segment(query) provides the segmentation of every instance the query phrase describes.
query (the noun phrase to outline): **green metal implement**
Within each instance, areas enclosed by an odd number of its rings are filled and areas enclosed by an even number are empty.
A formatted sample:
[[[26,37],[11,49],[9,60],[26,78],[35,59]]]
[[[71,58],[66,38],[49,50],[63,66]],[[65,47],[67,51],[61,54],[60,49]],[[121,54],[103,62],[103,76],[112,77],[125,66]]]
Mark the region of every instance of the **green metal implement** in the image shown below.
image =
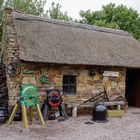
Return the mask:
[[[39,104],[39,96],[37,92],[37,88],[32,84],[27,84],[29,85],[23,86],[21,87],[20,96],[21,96],[20,101],[21,105],[24,105],[29,107],[32,106],[36,106],[34,105]]]
[[[17,111],[19,107],[21,107],[22,115],[22,123],[24,128],[28,128],[27,110],[28,108],[29,110],[29,120],[32,121],[33,113],[33,112],[32,108],[35,107],[37,111],[38,116],[41,124],[43,126],[45,125],[43,117],[41,113],[40,107],[39,104],[39,94],[38,94],[36,86],[33,86],[35,85],[28,83],[30,84],[24,85],[22,85],[20,91],[20,102],[17,102],[8,121],[9,126],[11,123],[12,125],[12,122]]]
[[[48,81],[48,76],[46,75],[41,75],[40,77],[40,81],[42,84],[46,84]]]

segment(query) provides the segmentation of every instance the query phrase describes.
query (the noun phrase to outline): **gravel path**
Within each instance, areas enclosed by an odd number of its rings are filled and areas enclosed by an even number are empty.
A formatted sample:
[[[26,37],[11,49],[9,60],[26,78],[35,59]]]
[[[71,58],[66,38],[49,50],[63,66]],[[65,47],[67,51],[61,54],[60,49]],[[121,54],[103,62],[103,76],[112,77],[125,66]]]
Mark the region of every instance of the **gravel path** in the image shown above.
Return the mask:
[[[5,125],[0,126],[0,140],[140,140],[140,109],[136,108],[129,108],[127,113],[126,113],[124,117],[120,118],[109,118],[109,122],[105,123],[97,123],[93,122],[94,124],[87,125],[87,124],[83,123],[91,120],[91,116],[88,115],[84,116],[79,116],[79,117],[75,119],[73,118],[69,118],[69,120],[65,121],[58,122],[57,120],[53,121],[48,121],[46,122],[46,126],[45,128],[41,128],[38,124],[32,124],[28,130],[23,130],[20,122],[14,122],[13,125],[9,126]]]

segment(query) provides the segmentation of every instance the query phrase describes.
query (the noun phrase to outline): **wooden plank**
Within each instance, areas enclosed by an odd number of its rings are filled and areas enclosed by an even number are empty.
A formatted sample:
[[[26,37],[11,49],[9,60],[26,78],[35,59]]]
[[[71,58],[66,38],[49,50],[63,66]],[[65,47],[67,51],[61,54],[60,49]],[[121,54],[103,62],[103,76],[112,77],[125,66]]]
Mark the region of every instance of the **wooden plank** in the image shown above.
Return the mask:
[[[94,107],[94,104],[81,104],[80,107]]]
[[[103,76],[106,77],[119,77],[119,72],[113,71],[104,71]]]
[[[68,106],[68,108],[76,107],[80,105],[80,103],[66,103]]]
[[[116,105],[124,105],[124,101],[114,101],[112,102],[103,102],[103,105],[107,106]]]
[[[94,106],[94,103],[88,103],[84,104],[80,103],[82,104],[78,103],[66,103],[68,106],[68,108],[79,107],[77,106],[85,107],[89,107],[87,106],[91,107]],[[124,101],[112,101],[110,102],[103,102],[103,105],[107,106],[116,105],[124,105]]]
[[[124,114],[124,110],[107,110],[107,113],[108,117],[122,117]]]

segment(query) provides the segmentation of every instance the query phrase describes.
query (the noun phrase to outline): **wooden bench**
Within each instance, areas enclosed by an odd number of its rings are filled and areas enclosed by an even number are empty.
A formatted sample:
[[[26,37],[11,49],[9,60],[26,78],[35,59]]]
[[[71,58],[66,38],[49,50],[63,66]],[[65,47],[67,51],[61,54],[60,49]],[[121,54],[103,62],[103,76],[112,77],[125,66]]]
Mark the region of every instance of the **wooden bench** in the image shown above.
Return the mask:
[[[77,109],[79,108],[83,108],[88,107],[89,108],[93,108],[95,104],[91,103],[81,104],[83,103],[68,103],[67,102],[68,108],[72,108],[72,117],[76,118],[77,116]],[[124,105],[124,101],[115,101],[111,102],[103,102],[103,105],[108,106],[106,107],[111,106],[117,106],[117,110],[121,110],[121,106]]]

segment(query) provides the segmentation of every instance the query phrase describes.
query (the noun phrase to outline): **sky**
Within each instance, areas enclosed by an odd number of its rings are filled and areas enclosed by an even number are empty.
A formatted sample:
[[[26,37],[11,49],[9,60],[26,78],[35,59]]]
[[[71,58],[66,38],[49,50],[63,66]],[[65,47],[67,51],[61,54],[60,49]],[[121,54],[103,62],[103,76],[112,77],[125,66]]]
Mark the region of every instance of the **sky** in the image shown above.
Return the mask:
[[[91,9],[93,11],[100,10],[104,4],[105,5],[106,5],[110,3],[111,2],[117,4],[115,5],[119,5],[122,4],[128,6],[126,7],[131,7],[136,10],[140,13],[140,0],[47,0],[47,4],[45,9],[48,10],[51,5],[52,2],[59,3],[61,6],[61,8],[63,12],[67,12],[69,16],[71,16],[73,18],[78,19],[80,18],[79,13],[80,10],[87,11],[85,10]]]

